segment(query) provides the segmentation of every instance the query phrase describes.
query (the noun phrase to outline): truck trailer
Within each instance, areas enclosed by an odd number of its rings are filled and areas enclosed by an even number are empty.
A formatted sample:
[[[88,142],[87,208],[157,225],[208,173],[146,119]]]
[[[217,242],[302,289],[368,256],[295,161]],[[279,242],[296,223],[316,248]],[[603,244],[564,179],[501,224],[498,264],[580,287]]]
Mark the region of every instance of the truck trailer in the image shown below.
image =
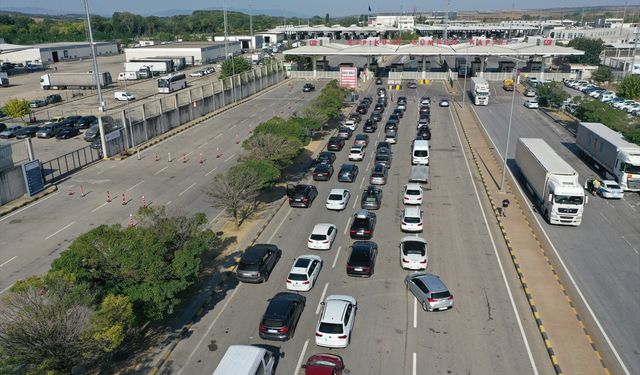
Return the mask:
[[[580,156],[588,162],[592,163],[596,170],[600,171],[606,179],[615,179],[620,185],[623,191],[631,191],[636,192],[640,191],[640,146],[627,141],[621,133],[615,131],[600,123],[593,123],[581,122],[578,126],[576,136],[576,145],[579,151]]]
[[[584,189],[579,182],[579,174],[552,149],[544,140],[535,138],[519,138],[516,149],[516,163],[525,181],[529,191],[533,194],[535,202],[544,218],[551,224],[580,226],[586,200]]]
[[[147,67],[157,74],[162,74],[169,73],[173,71],[173,60],[153,60],[145,59],[143,60],[132,60],[124,63],[124,71],[139,71],[142,67]]]
[[[96,77],[94,73],[90,72],[88,73],[50,73],[41,76],[40,81],[41,86],[43,90],[56,89],[96,89]],[[109,72],[104,72],[99,74],[99,83],[102,88],[106,87],[113,83],[112,78]]]
[[[472,80],[473,85],[472,88],[472,93],[475,106],[482,105],[488,105],[489,103],[490,90],[488,82],[482,77],[473,77]]]

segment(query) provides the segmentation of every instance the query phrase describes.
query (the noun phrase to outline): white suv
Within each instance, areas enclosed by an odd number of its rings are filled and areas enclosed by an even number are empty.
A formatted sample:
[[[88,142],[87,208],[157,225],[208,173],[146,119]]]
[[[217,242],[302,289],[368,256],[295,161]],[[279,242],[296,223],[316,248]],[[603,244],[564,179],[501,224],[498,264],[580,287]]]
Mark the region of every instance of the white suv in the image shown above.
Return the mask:
[[[355,131],[357,127],[357,123],[353,120],[347,120],[344,125],[346,127],[352,130],[353,131]]]
[[[327,297],[323,303],[323,307],[317,327],[315,337],[315,342],[318,346],[334,348],[344,348],[348,346],[354,325],[357,308],[357,304],[355,298],[347,295],[332,295]]]
[[[420,185],[413,183],[404,185],[403,203],[409,205],[421,205],[423,200],[423,191]]]
[[[326,201],[326,208],[330,210],[336,210],[340,211],[345,209],[348,203],[350,198],[350,194],[348,190],[344,189],[332,189],[329,194]]]
[[[351,161],[361,161],[364,159],[365,153],[363,147],[359,146],[355,146],[350,149],[350,151],[348,155],[348,159]]]

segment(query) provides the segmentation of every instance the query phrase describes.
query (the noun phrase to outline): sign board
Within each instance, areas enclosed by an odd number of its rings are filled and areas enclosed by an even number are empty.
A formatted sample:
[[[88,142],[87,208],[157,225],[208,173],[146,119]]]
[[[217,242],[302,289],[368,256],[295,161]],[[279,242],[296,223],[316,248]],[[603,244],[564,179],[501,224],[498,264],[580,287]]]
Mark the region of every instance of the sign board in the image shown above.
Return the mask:
[[[635,75],[636,74],[640,74],[640,64],[634,63],[632,68],[631,70],[631,74]]]
[[[39,160],[33,160],[22,165],[22,170],[25,183],[27,190],[27,195],[30,197],[45,189],[44,188],[44,177],[43,177],[41,165]]]
[[[120,137],[120,132],[119,130],[115,130],[105,135],[105,141],[107,142],[111,141]]]
[[[339,78],[339,83],[340,87],[348,88],[352,89],[356,89],[357,85],[357,79],[358,67],[340,67]]]

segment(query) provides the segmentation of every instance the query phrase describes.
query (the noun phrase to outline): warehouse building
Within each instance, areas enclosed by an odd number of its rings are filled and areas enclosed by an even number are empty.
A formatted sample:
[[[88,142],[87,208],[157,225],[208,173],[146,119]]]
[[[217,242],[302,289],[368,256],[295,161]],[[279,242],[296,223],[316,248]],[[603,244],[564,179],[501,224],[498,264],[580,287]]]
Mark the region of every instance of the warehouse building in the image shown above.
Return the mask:
[[[189,62],[193,61],[193,65],[200,65],[223,60],[225,57],[225,43],[215,42],[181,42],[161,45],[156,45],[144,47],[130,48],[125,49],[125,57],[127,62],[135,60],[158,57],[160,56],[168,58],[179,58],[184,57]],[[229,54],[237,55],[241,53],[241,43],[238,41],[228,41],[227,46]]]
[[[84,42],[58,42],[33,45],[0,44],[0,61],[5,62],[28,64],[41,64],[45,65],[63,61],[69,61],[90,58],[92,55],[90,43]],[[114,42],[95,42],[97,56],[108,55],[118,54],[118,45]]]
[[[248,35],[236,35],[232,36],[228,36],[227,41],[241,42],[241,50],[251,50],[262,49],[263,45],[263,39],[262,35],[256,35],[252,36]],[[226,36],[215,36],[212,41],[219,42],[224,42]]]

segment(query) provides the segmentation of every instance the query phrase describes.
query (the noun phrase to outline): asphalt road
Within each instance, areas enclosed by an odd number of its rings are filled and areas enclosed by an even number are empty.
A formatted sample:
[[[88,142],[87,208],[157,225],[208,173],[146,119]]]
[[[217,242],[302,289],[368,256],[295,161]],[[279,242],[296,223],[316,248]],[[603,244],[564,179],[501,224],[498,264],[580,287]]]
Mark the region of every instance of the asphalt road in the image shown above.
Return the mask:
[[[217,173],[223,172],[236,163],[241,151],[241,142],[255,126],[277,115],[286,117],[305,106],[310,98],[317,96],[325,82],[318,82],[314,93],[302,93],[302,81],[293,81],[293,90],[289,90],[288,85],[280,86],[198,125],[142,152],[140,161],[135,157],[119,161],[103,161],[76,173],[69,179],[58,185],[59,191],[25,208],[0,218],[0,293],[4,292],[17,280],[46,272],[52,260],[69,245],[75,237],[101,224],[128,224],[129,218],[143,204],[142,195],[149,205],[166,205],[169,211],[192,214],[196,212],[204,212],[212,220],[221,212],[212,208],[203,191]],[[112,202],[106,202],[108,190],[111,194]],[[123,192],[127,205],[121,205]],[[168,163],[169,152],[174,160]],[[155,162],[156,153],[161,160]]]
[[[191,328],[190,334],[178,344],[167,361],[163,371],[168,374],[211,374],[229,346],[233,344],[268,345],[280,354],[278,374],[297,374],[301,363],[312,354],[331,351],[317,346],[314,340],[320,302],[330,294],[348,294],[357,298],[358,310],[351,344],[345,349],[330,350],[343,356],[351,374],[466,374],[473,373],[552,374],[553,370],[525,298],[517,286],[517,279],[503,244],[492,244],[497,235],[495,223],[486,224],[487,202],[476,188],[477,176],[471,174],[459,135],[449,109],[435,107],[432,114],[433,129],[431,165],[432,180],[425,192],[424,214],[425,230],[421,235],[429,242],[429,271],[441,276],[454,293],[456,305],[451,311],[425,313],[402,283],[408,272],[400,269],[398,243],[405,235],[400,231],[401,191],[408,178],[410,165],[410,142],[414,139],[417,114],[415,95],[447,96],[447,92],[441,83],[402,92],[410,96],[407,112],[400,123],[399,142],[393,146],[394,157],[387,185],[383,186],[382,208],[376,212],[378,222],[372,240],[378,243],[379,253],[374,275],[369,280],[347,277],[345,269],[351,241],[347,234],[353,213],[359,208],[361,194],[368,182],[374,148],[382,133],[382,128],[372,135],[365,160],[357,163],[361,171],[355,183],[338,183],[335,175],[327,182],[315,182],[320,194],[310,209],[282,207],[257,242],[276,244],[284,251],[267,284],[236,284],[233,278],[218,300]],[[301,254],[317,254],[323,258],[324,264],[316,285],[306,296],[306,306],[293,337],[289,342],[264,341],[259,338],[258,325],[270,297],[285,289],[286,276],[294,259]],[[334,223],[338,229],[338,235],[329,252],[306,249],[306,240],[314,225],[321,222]],[[323,204],[330,190],[337,187],[348,188],[353,196],[347,209],[342,212],[328,211]],[[346,146],[334,163],[338,168],[345,161],[348,151]],[[394,108],[390,102],[386,115]],[[506,265],[503,272],[498,262]]]
[[[640,283],[640,223],[637,218],[640,213],[640,195],[636,193],[626,193],[623,199],[618,201],[589,196],[581,227],[550,226],[538,215],[542,227],[566,265],[628,369],[631,374],[640,373],[640,326],[637,321],[640,311],[640,295],[637,290]],[[542,138],[579,173],[581,182],[595,174],[586,163],[576,156],[575,137],[539,111],[525,108],[522,104],[526,98],[522,94],[516,93],[509,150],[507,154],[509,167],[515,171],[515,148],[518,137],[531,137]],[[506,93],[497,84],[493,87],[489,107],[478,106],[474,108],[500,154],[504,155],[511,99],[511,93]]]

